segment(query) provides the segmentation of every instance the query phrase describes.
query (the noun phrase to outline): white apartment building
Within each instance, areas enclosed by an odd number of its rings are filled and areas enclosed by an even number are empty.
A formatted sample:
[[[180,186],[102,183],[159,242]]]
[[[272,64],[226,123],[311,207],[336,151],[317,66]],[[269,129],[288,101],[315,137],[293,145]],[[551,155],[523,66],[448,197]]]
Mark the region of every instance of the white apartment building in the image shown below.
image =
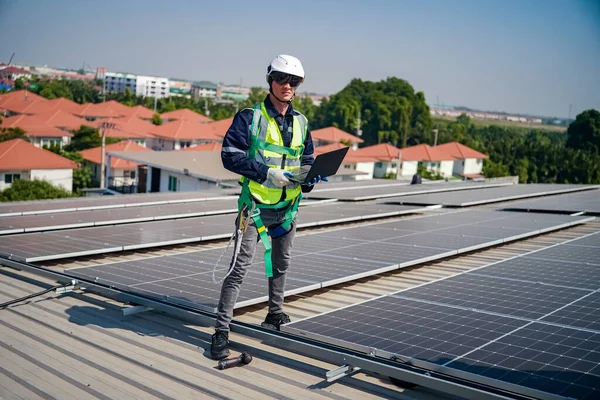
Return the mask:
[[[108,92],[113,92],[122,93],[128,88],[138,96],[165,98],[169,97],[169,82],[168,78],[121,73],[107,72],[104,74],[105,82],[105,90]]]

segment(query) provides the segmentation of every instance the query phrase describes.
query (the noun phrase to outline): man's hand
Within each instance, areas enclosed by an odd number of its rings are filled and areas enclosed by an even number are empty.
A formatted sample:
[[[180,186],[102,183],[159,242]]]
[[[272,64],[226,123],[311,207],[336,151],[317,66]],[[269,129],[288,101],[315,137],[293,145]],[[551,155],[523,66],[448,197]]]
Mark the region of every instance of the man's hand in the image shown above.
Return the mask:
[[[327,177],[320,178],[322,177],[319,174],[318,176],[314,178],[308,183],[307,184],[308,186],[312,186],[318,183],[319,182],[323,181],[324,182],[328,182],[328,181]]]
[[[291,182],[288,178],[294,176],[289,172],[285,171],[281,169],[273,168],[269,168],[267,175],[268,180],[274,185],[278,187],[283,187],[289,184]]]

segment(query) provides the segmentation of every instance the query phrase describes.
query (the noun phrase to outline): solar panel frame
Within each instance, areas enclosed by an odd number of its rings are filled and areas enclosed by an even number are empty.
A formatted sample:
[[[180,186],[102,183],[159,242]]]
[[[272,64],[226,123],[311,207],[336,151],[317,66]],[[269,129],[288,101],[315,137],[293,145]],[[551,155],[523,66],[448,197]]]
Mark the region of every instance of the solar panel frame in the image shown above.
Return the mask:
[[[588,235],[484,266],[393,293],[296,321],[282,326],[282,331],[341,346],[365,353],[415,365],[472,381],[538,398],[556,398],[556,394],[538,390],[542,388],[563,394],[562,387],[552,386],[554,381],[546,379],[540,387],[539,373],[545,364],[538,362],[546,357],[546,364],[564,357],[590,357],[588,351],[562,347],[565,352],[548,361],[543,349],[563,342],[558,339],[549,340],[544,344],[530,334],[518,335],[532,326],[562,333],[570,342],[581,340],[581,335],[594,335],[595,339],[593,358],[560,362],[574,362],[583,374],[565,381],[571,386],[580,384],[579,390],[583,390],[585,395],[600,395],[600,364],[600,293],[597,286],[581,288],[553,284],[549,275],[538,269],[538,273],[531,281],[505,277],[504,282],[537,284],[539,288],[548,284],[552,285],[545,293],[550,297],[563,295],[566,287],[573,289],[568,298],[564,298],[554,307],[548,307],[543,315],[515,316],[523,325],[495,339],[489,338],[487,343],[474,348],[439,365],[431,360],[422,360],[382,348],[368,339],[364,339],[362,344],[355,338],[349,337],[350,342],[341,340],[340,332],[350,325],[317,323],[326,319],[332,320],[353,312],[356,307],[372,304],[376,300],[397,298],[403,301],[415,301],[428,306],[413,317],[420,318],[442,307],[452,307],[444,313],[446,321],[455,319],[456,310],[478,312],[488,316],[511,317],[505,313],[474,308],[467,302],[452,305],[437,299],[417,299],[413,294],[441,283],[444,296],[452,296],[456,293],[442,284],[472,276],[489,274],[486,278],[494,277],[494,271],[485,269],[498,268],[504,264],[515,261],[540,260],[534,254],[562,246],[596,249],[600,255],[600,248],[587,245],[600,240],[600,231]],[[519,344],[518,352],[524,349],[530,352],[519,363],[535,358],[529,367],[539,369],[530,371],[526,378],[521,371],[502,371],[491,369],[497,365],[510,368],[511,357],[498,358],[498,353],[487,349],[502,340]],[[495,295],[492,289],[481,293],[479,298],[485,298],[491,305]],[[376,312],[374,307],[364,318],[368,323]],[[428,327],[439,328],[439,322],[444,320],[440,318],[431,323]],[[369,327],[358,325],[357,332],[369,332]],[[585,314],[588,319],[584,320],[573,318],[578,314]],[[514,291],[521,298],[525,292],[523,285],[520,291]],[[404,335],[409,335],[411,331],[400,325]],[[475,373],[477,368],[485,368],[486,373]],[[459,363],[467,361],[469,366],[458,367]],[[371,323],[380,329],[383,323]],[[525,347],[527,339],[532,347]],[[457,340],[446,340],[455,345]],[[587,265],[594,268],[600,271],[600,267]],[[578,240],[585,244],[578,245]],[[571,330],[568,335],[563,332]],[[453,297],[460,302],[459,297]]]
[[[380,238],[369,240],[344,237],[343,232],[360,231],[363,227],[345,227],[330,231],[316,232],[304,235],[300,235],[296,238],[292,255],[292,263],[295,267],[288,272],[288,277],[299,284],[305,282],[304,286],[293,287],[293,292],[286,292],[286,296],[314,289],[316,284],[320,288],[334,285],[401,268],[455,255],[473,246],[471,242],[460,243],[460,239],[455,249],[444,248],[435,244],[422,245],[411,243],[402,243],[401,239],[424,232],[403,230],[401,236],[384,240]],[[146,259],[126,261],[108,264],[110,269],[114,268],[122,274],[127,274],[129,270],[135,270],[149,264],[161,267],[161,274],[174,265],[187,271],[198,271],[191,274],[201,276],[207,281],[212,281],[210,273],[218,257],[226,246],[198,251],[190,251]],[[105,265],[69,269],[64,272],[78,278],[88,280],[103,276]],[[250,275],[264,277],[264,268],[259,245]],[[444,218],[444,215],[418,217],[396,222],[426,221],[433,218]],[[242,304],[236,304],[236,308],[265,301],[262,296],[254,299],[246,299]],[[478,248],[499,243],[498,239],[481,238]],[[215,311],[217,299],[212,299],[213,303],[198,305],[199,309]],[[583,217],[572,217],[572,224],[585,222],[593,218]],[[512,213],[496,212],[496,214],[505,218],[516,218]],[[223,259],[226,264],[231,258],[231,247]],[[483,211],[481,215],[486,215],[492,220],[493,212]],[[122,289],[136,291],[139,284],[135,288],[126,285]],[[366,226],[386,225],[388,223],[373,223]],[[390,235],[395,235],[398,231],[383,228],[389,231]],[[549,216],[550,224],[555,223],[556,218]],[[469,213],[463,213],[466,221],[470,220]],[[536,217],[524,212],[523,216]],[[192,277],[186,272],[184,277]],[[193,302],[188,301],[187,305],[191,306]]]
[[[488,183],[429,183],[418,185],[383,186],[370,188],[368,190],[361,188],[332,191],[319,191],[306,194],[306,198],[319,199],[337,199],[341,201],[348,201],[353,202],[379,199],[384,198],[442,192],[449,192],[463,190],[474,190],[484,188],[506,186],[514,185],[512,182]]]
[[[448,193],[434,193],[412,196],[403,196],[396,199],[386,199],[383,203],[393,204],[430,205],[439,204],[446,207],[466,207],[525,198],[546,196],[599,189],[599,185],[556,184],[555,184],[518,184],[510,186],[487,188],[482,188],[475,191],[455,191]]]
[[[525,200],[506,206],[504,209],[508,211],[524,211],[550,213],[565,213],[569,214],[580,213],[584,213],[588,215],[600,215],[600,194],[596,191],[584,191],[584,192],[564,194],[545,198]]]
[[[224,214],[209,216],[170,220],[143,222],[114,226],[89,227],[62,231],[52,231],[0,236],[0,253],[7,258],[27,262],[38,262],[71,257],[73,253],[79,256],[90,255],[155,247],[230,238],[233,232],[233,216]],[[335,212],[343,212],[345,206],[353,210],[354,205],[339,205],[332,202],[314,207],[323,211],[328,210],[329,219],[325,220],[316,212],[311,212],[312,206],[303,206],[298,213],[298,227],[324,226],[338,223],[342,220],[362,221],[367,219],[423,212],[428,208],[409,206],[401,206],[368,204],[362,205],[363,215],[357,214],[351,219],[332,216]],[[80,251],[76,248],[61,252],[52,251],[52,247],[44,248],[48,250],[35,252],[31,249],[50,241],[60,248],[74,247],[72,237],[86,238],[98,243],[111,243],[112,245],[99,244],[95,247],[88,245],[85,251]],[[380,213],[372,213],[370,209],[381,210],[385,208],[397,210]]]

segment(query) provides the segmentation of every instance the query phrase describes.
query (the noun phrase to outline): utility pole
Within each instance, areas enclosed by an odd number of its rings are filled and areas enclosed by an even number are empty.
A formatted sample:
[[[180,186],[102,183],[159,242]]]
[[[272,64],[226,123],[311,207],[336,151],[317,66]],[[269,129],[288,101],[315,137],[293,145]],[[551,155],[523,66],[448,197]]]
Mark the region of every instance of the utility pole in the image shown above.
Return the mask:
[[[434,138],[434,142],[433,146],[435,147],[437,144],[439,130],[437,126],[436,127],[433,131],[435,134]]]
[[[362,136],[361,123],[361,112],[359,108],[358,112],[357,123],[357,128],[356,133],[358,137]]]
[[[570,103],[569,110],[568,118],[571,119],[572,105],[573,104],[571,104]]]
[[[100,188],[105,190],[105,137],[106,129],[114,129],[115,124],[108,122],[103,122],[101,125],[102,132],[101,147],[101,155]]]

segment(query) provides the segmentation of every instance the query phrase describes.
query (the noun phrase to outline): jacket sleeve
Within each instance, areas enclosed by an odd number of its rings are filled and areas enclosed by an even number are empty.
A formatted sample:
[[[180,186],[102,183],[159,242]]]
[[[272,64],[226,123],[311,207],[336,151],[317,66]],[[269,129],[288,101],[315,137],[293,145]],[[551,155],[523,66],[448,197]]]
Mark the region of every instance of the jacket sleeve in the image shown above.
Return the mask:
[[[253,110],[245,109],[236,114],[223,140],[221,155],[223,166],[228,170],[243,176],[251,180],[261,183],[267,179],[268,166],[248,158],[247,153],[250,143],[250,127],[253,116]]]

